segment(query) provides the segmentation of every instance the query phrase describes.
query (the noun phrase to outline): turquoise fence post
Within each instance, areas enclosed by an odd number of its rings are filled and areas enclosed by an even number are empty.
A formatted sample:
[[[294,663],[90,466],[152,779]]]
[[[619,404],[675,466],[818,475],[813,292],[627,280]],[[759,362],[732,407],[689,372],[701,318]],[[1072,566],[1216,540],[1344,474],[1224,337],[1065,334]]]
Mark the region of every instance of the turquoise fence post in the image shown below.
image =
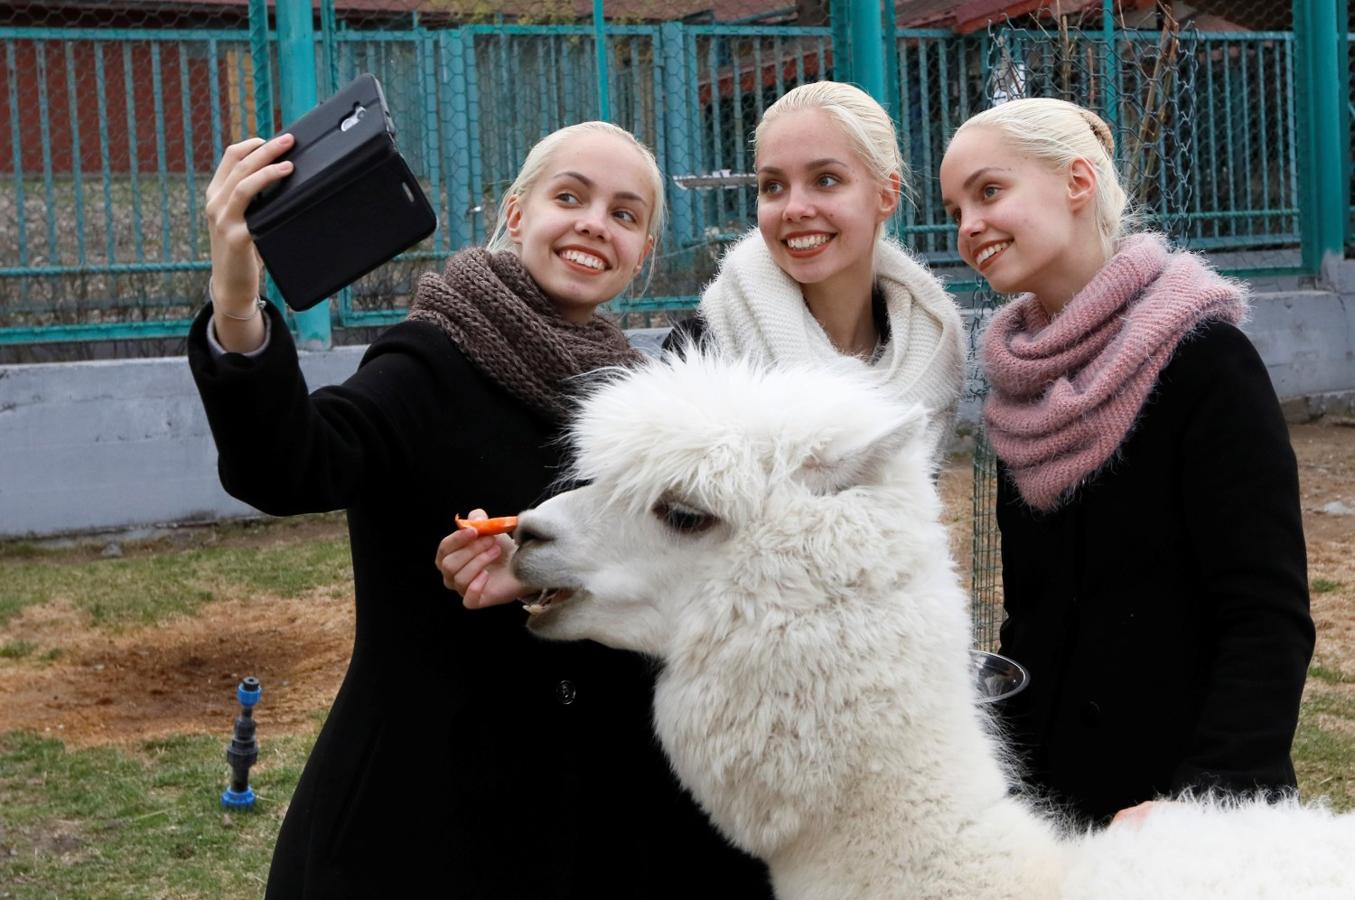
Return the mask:
[[[893,2],[888,2],[885,6],[882,29],[882,38],[885,90],[887,101],[884,105],[887,111],[896,124],[900,121],[902,112],[901,88],[898,58],[897,20]]]
[[[249,17],[250,52],[254,90],[255,134],[267,138],[273,136],[273,91],[268,32],[268,8],[266,0],[250,0]]]
[[[890,104],[886,85],[885,44],[882,23],[882,0],[851,0],[849,7],[849,20],[852,80],[888,110]]]
[[[1113,135],[1117,132],[1119,124],[1119,72],[1118,57],[1115,51],[1116,36],[1114,18],[1114,0],[1103,0],[1102,23],[1103,92],[1105,119]],[[1122,142],[1116,139],[1117,152]]]
[[[323,60],[326,83],[324,92],[326,97],[332,95],[340,86],[336,43],[337,21],[333,0],[321,0],[321,30],[323,53]]]
[[[857,82],[853,67],[854,58],[852,47],[854,35],[851,26],[853,16],[852,9],[858,0],[830,0],[829,13],[832,42],[833,65],[832,70],[833,79],[840,82]],[[827,78],[827,68],[821,61],[820,78]]]
[[[276,9],[282,120],[290,123],[315,106],[317,99],[315,36],[311,0],[277,0]],[[312,350],[329,349],[332,344],[330,303],[326,300],[308,310],[293,314],[293,327],[299,348]]]
[[[1344,27],[1349,21],[1349,0],[1335,0],[1336,9],[1338,62],[1337,69],[1341,78],[1338,88],[1338,97],[1346,99],[1338,102],[1342,114],[1338,128],[1344,147],[1342,170],[1342,198],[1350,196],[1351,180],[1355,175],[1355,162],[1352,158],[1351,124],[1351,80],[1349,66],[1341,62],[1349,59],[1350,50],[1348,28]],[[1350,246],[1355,238],[1355,224],[1348,210],[1343,218],[1345,224],[1343,233],[1345,246]]]
[[[467,89],[466,41],[458,30],[450,30],[443,34],[441,44],[443,55],[443,84],[450,88],[443,91],[443,120],[446,134],[447,196],[446,227],[439,232],[450,239],[450,251],[454,252],[472,243],[472,209],[476,201],[471,189],[470,166],[470,131]]]
[[[660,27],[661,60],[663,65],[664,111],[664,128],[662,136],[667,163],[666,173],[682,175],[696,174],[693,169],[692,136],[689,132],[690,110],[689,76],[684,49],[686,35],[680,22],[665,22]],[[690,192],[669,190],[672,198],[670,230],[674,238],[674,246],[680,247],[695,239],[693,232],[692,196]]]
[[[593,0],[593,28],[595,48],[597,86],[598,96],[598,118],[604,121],[610,121],[608,56],[606,40],[606,31],[603,0]]]
[[[1337,4],[1329,0],[1294,0],[1295,66],[1298,85],[1299,219],[1303,269],[1311,274],[1320,275],[1326,263],[1342,257],[1348,211],[1350,148],[1349,134],[1341,131],[1347,97],[1341,91],[1347,80],[1344,36],[1348,31],[1345,18],[1337,19]]]

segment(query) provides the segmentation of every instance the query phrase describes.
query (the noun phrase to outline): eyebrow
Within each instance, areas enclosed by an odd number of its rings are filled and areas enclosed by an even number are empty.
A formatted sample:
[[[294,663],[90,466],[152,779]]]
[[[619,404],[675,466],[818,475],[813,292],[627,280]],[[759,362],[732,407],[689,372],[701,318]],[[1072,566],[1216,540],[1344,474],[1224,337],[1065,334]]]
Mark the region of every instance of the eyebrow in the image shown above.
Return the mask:
[[[963,183],[962,189],[968,189],[972,184],[976,180],[986,173],[990,172],[999,171],[1003,172],[1010,171],[1008,168],[1002,167],[988,166],[980,169],[971,174]]]
[[[595,182],[583,174],[570,170],[565,170],[554,175],[551,180],[557,180],[561,178],[572,178],[590,189],[596,188]],[[614,195],[618,198],[633,201],[648,206],[648,202],[640,195],[630,192],[619,192]]]
[[[835,165],[846,166],[847,164],[841,160],[832,157],[813,160],[808,163],[804,168],[811,169],[815,169],[830,165]],[[777,167],[771,166],[762,166],[756,171],[777,174],[784,174],[783,170]]]
[[[991,172],[1006,172],[1011,170],[1005,167],[988,166],[979,169],[972,173],[962,184],[962,190],[966,190],[978,179],[985,174]],[[943,195],[942,198],[943,205],[953,205],[953,201],[951,201]]]

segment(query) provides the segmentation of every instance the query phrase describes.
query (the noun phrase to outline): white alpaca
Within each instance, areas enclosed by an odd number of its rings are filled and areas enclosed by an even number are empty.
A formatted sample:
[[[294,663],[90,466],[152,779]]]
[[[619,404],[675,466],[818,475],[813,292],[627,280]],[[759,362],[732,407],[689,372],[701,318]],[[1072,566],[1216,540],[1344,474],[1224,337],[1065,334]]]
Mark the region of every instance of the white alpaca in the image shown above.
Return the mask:
[[[676,771],[719,828],[735,843],[768,862],[778,897],[788,900],[863,898],[1355,898],[1355,818],[1292,805],[1224,811],[1204,804],[1161,807],[1140,827],[1118,827],[1092,835],[1067,835],[1011,794],[996,742],[976,701],[965,598],[955,574],[922,441],[921,414],[901,408],[854,367],[774,370],[693,356],[652,365],[602,386],[587,400],[573,433],[583,487],[556,497],[521,518],[515,570],[527,583],[558,590],[533,605],[532,630],[551,639],[587,639],[651,654],[664,663],[655,693],[655,727]]]

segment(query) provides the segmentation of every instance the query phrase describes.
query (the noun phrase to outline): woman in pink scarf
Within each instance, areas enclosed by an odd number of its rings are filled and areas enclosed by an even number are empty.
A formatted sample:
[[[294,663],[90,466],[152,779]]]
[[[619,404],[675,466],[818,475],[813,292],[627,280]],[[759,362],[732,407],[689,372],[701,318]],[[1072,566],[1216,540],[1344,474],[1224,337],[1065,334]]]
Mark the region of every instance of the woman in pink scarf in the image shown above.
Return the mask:
[[[1313,642],[1296,464],[1276,396],[1258,354],[1238,327],[1248,310],[1244,289],[1152,233],[1124,234],[1126,198],[1114,170],[1111,130],[1096,115],[1062,100],[1028,99],[1003,104],[967,120],[950,143],[939,174],[946,208],[956,224],[959,254],[999,292],[1019,295],[993,318],[982,349],[992,389],[985,408],[986,432],[999,459],[998,522],[1001,531],[1005,612],[1000,649],[1030,669],[1031,687],[1001,710],[1029,786],[1092,824],[1146,812],[1148,802],[1188,790],[1277,795],[1297,788],[1289,753]]]

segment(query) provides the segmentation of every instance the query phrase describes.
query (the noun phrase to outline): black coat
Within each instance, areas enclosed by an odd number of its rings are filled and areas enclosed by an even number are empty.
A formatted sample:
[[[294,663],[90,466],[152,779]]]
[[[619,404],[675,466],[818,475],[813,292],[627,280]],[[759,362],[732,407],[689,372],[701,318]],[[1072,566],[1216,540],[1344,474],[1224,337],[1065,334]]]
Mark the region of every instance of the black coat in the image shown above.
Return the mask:
[[[770,896],[765,866],[725,844],[677,783],[651,731],[652,663],[641,657],[588,642],[556,643],[535,639],[524,627],[525,612],[516,604],[469,612],[443,585],[433,557],[440,539],[454,530],[453,516],[479,506],[494,514],[513,514],[542,500],[561,466],[560,424],[536,414],[478,371],[440,329],[421,323],[396,324],[373,343],[349,381],[308,394],[285,323],[270,305],[272,338],[261,357],[212,356],[204,336],[210,310],[197,317],[190,335],[189,358],[219,451],[220,478],[228,493],[275,515],[347,508],[356,589],[356,637],[349,669],[295,791],[278,840],[268,884],[268,897],[363,897],[554,898]]]
[[[1189,788],[1215,787],[1232,792],[1293,788],[1296,779],[1289,754],[1315,631],[1310,617],[1296,461],[1278,403],[1262,362],[1246,336],[1229,324],[1203,326],[1179,346],[1113,461],[1055,511],[1044,515],[1027,507],[999,465],[997,520],[1001,531],[1005,616],[1000,649],[1026,666],[1033,677],[1028,690],[1004,703],[1003,715],[1026,764],[1029,783],[1096,822],[1139,802]]]

